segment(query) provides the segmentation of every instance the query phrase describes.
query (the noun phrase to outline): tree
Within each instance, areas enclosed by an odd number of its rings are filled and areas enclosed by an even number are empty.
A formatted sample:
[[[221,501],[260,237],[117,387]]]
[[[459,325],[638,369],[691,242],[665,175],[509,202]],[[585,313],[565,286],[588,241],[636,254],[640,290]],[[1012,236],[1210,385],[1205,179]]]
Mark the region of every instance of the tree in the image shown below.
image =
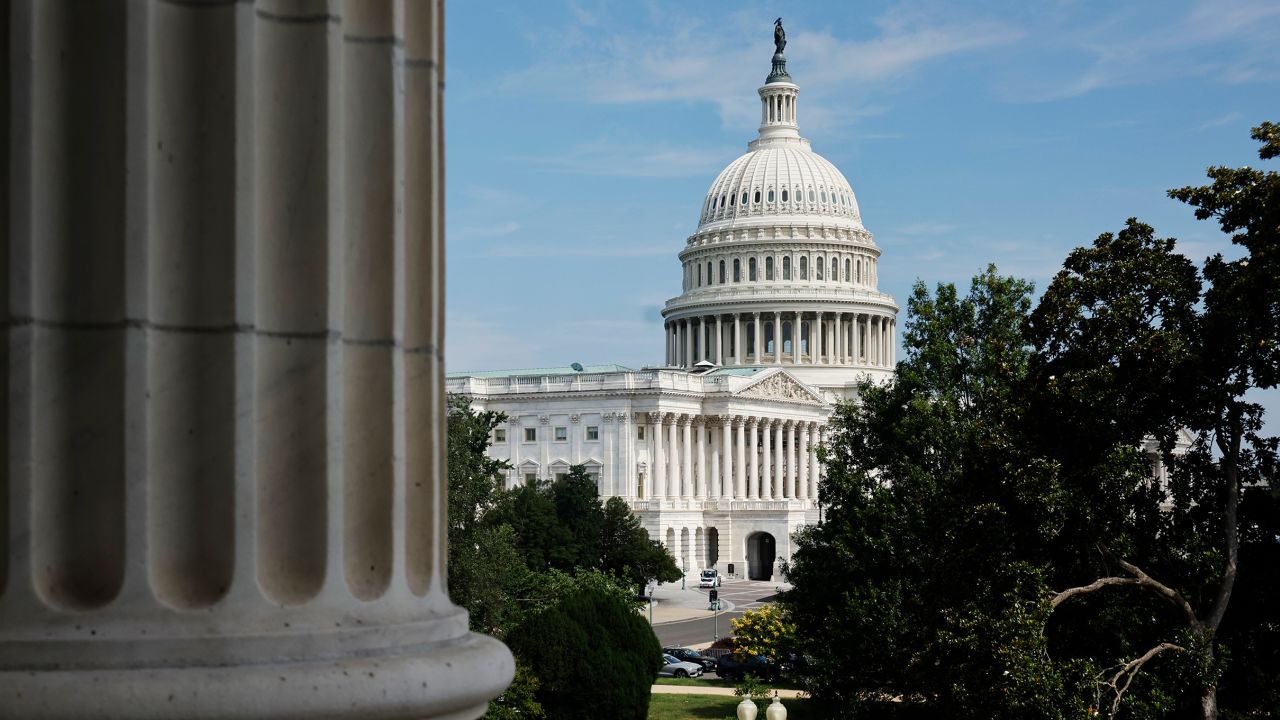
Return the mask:
[[[643,588],[653,581],[674,582],[683,576],[670,551],[660,543],[650,538],[623,498],[611,497],[605,504],[601,535],[601,569],[616,576],[635,589]]]
[[[826,521],[799,533],[789,573],[794,588],[782,600],[795,626],[799,653],[828,660],[805,668],[805,682],[816,698],[833,709],[851,704],[872,713],[872,702],[888,694],[926,701],[940,717],[1062,717],[1086,710],[1074,692],[1081,670],[1049,664],[1041,630],[1047,613],[1042,565],[1057,532],[1062,496],[1053,466],[1028,453],[1020,434],[1025,418],[1023,385],[1029,357],[1020,329],[1030,306],[1030,284],[999,275],[993,267],[976,277],[964,298],[949,284],[939,285],[934,296],[919,282],[909,299],[903,340],[905,353],[894,381],[886,385],[861,384],[859,404],[841,404],[832,420],[833,440],[818,452],[827,467],[827,481],[820,491]]]
[[[576,567],[594,568],[599,566],[601,557],[601,539],[604,522],[604,512],[600,501],[596,484],[583,465],[573,465],[564,476],[556,480],[550,487],[550,498],[559,524],[568,540],[560,546],[547,549],[551,566],[563,570],[569,570]]]
[[[535,669],[540,681],[536,696],[549,717],[571,720],[585,720],[603,717],[640,720],[647,718],[650,688],[660,666],[661,649],[650,627],[628,602],[611,593],[585,587],[531,616],[509,639],[513,652]]]
[[[1198,689],[1200,714],[1207,720],[1218,716],[1218,687],[1225,668],[1219,634],[1239,576],[1241,501],[1245,488],[1274,487],[1277,440],[1261,436],[1263,409],[1248,398],[1251,389],[1276,387],[1280,373],[1280,175],[1274,172],[1216,167],[1209,170],[1213,185],[1172,190],[1169,195],[1195,206],[1200,220],[1214,217],[1246,255],[1230,262],[1219,254],[1205,261],[1206,293],[1191,263],[1173,251],[1173,240],[1157,240],[1150,228],[1132,220],[1118,236],[1102,235],[1092,248],[1074,251],[1046,293],[1028,328],[1042,362],[1037,382],[1051,434],[1078,443],[1091,436],[1085,452],[1060,447],[1058,456],[1071,471],[1066,476],[1083,492],[1099,491],[1108,476],[1089,467],[1118,444],[1136,445],[1144,435],[1158,439],[1171,472],[1168,488],[1130,477],[1104,496],[1111,510],[1084,517],[1081,527],[1097,547],[1091,576],[1053,596],[1053,608],[1083,596],[1127,586],[1137,588],[1168,604],[1180,621],[1142,653],[1122,662],[1099,682],[1114,713],[1136,674],[1161,654],[1191,655],[1190,683]],[[1254,131],[1263,160],[1280,155],[1280,130],[1266,122]],[[1184,455],[1171,454],[1175,427],[1188,426],[1197,437]]]
[[[776,662],[793,649],[796,627],[790,620],[782,606],[775,604],[766,604],[757,609],[745,611],[742,617],[731,620],[731,628],[735,637],[735,655],[741,660],[760,655]]]

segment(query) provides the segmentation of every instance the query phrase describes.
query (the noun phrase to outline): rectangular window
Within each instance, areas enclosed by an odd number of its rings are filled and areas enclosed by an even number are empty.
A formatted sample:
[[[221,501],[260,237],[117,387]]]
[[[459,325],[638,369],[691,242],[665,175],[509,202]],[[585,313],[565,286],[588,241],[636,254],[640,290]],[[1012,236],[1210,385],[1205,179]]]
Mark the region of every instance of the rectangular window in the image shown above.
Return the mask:
[[[645,440],[645,426],[639,425],[637,428],[637,439],[641,440]]]
[[[537,428],[529,427],[531,428],[524,428],[524,442],[528,443],[532,443],[537,441]]]
[[[555,473],[555,480],[558,482],[563,481],[566,476],[566,473]]]
[[[567,441],[567,427],[560,426],[562,427],[556,427],[554,431],[554,437],[557,442]]]
[[[507,440],[506,429],[502,428],[497,428],[494,432],[494,443],[505,443]]]
[[[536,473],[524,473],[524,480],[527,485],[534,485],[537,481],[537,477]]]
[[[594,441],[599,440],[599,430],[598,426],[587,426],[586,431],[586,439],[589,441]]]

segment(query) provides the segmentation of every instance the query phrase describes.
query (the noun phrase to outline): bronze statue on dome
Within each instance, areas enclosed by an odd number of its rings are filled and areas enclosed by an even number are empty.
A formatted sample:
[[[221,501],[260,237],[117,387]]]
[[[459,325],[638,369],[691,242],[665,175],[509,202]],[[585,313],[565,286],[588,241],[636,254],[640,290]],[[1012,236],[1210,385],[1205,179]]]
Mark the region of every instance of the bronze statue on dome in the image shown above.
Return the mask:
[[[786,44],[786,35],[782,23],[782,18],[780,17],[775,20],[774,36],[775,50],[776,54],[782,54]]]

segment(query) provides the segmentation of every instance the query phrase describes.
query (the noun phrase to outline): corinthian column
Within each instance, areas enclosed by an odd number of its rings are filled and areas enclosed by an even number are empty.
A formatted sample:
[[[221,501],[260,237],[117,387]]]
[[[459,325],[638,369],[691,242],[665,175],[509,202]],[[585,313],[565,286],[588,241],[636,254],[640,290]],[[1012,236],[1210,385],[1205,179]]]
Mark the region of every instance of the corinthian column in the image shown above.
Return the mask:
[[[706,499],[708,494],[707,481],[707,465],[706,428],[705,418],[696,415],[693,419],[694,432],[697,436],[696,445],[697,464],[696,483],[696,497],[700,499]]]
[[[650,444],[652,448],[652,472],[653,478],[650,498],[663,498],[666,494],[666,473],[667,461],[663,445],[663,414],[659,412],[649,412],[648,417],[650,424]]]
[[[681,498],[689,498],[693,496],[692,450],[692,440],[691,435],[692,417],[688,415],[680,415],[679,422],[681,433],[681,473],[682,481],[676,492]]]
[[[810,467],[809,480],[809,497],[815,500],[818,500],[818,488],[821,471],[817,452],[818,446],[822,442],[821,427],[816,423],[810,423],[811,427],[811,443],[809,447],[810,456],[809,463]]]
[[[784,480],[786,467],[784,451],[784,432],[785,422],[780,420],[774,423],[775,430],[774,435],[775,442],[774,449],[774,471],[772,481],[772,498],[777,499],[785,498],[785,484]]]
[[[797,486],[796,490],[798,499],[808,499],[808,479],[810,470],[809,459],[810,454],[809,447],[809,422],[800,423],[799,432]]]
[[[787,465],[786,484],[784,494],[787,499],[796,499],[797,457],[798,452],[797,443],[797,421],[787,421]]]
[[[766,418],[760,421],[762,433],[761,443],[763,452],[761,465],[760,498],[764,500],[771,499],[772,472],[771,429],[773,421]]]
[[[664,497],[679,496],[681,488],[681,468],[678,437],[678,417],[672,413],[667,413],[664,417],[664,423],[667,429],[667,482]]]
[[[745,418],[736,415],[733,421],[735,433],[736,452],[735,457],[735,498],[746,498],[746,478],[745,465],[746,453],[744,433],[745,427]]]
[[[443,2],[87,2],[15,0],[4,9],[9,127],[2,270],[6,310],[0,437],[6,458],[0,477],[0,716],[19,718],[475,718],[512,677],[511,655],[496,641],[469,633],[466,613],[448,602],[443,367]]]
[[[748,466],[748,498],[754,500],[759,499],[758,459],[756,451],[758,439],[757,431],[758,418],[752,417],[747,419],[748,427],[748,440],[747,444]]]

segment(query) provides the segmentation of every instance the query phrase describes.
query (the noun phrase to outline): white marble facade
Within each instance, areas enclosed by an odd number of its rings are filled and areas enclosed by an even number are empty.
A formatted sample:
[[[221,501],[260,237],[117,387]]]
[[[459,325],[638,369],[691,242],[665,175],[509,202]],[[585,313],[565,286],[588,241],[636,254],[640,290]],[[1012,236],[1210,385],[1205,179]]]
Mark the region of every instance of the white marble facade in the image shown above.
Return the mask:
[[[553,478],[580,463],[597,479],[601,496],[626,498],[651,534],[669,547],[687,573],[709,566],[740,577],[777,578],[779,562],[790,557],[792,532],[819,519],[818,488],[823,474],[815,452],[837,401],[851,398],[858,379],[886,380],[894,371],[897,303],[877,289],[878,246],[863,225],[854,192],[838,169],[813,151],[798,131],[796,103],[799,91],[776,56],[775,72],[760,90],[762,120],[758,138],[716,178],[702,204],[699,225],[679,255],[683,270],[682,292],[664,307],[665,366],[635,370],[616,365],[449,373],[446,390],[471,396],[477,407],[506,413],[509,422],[496,432],[490,454],[510,462],[508,485]]]

